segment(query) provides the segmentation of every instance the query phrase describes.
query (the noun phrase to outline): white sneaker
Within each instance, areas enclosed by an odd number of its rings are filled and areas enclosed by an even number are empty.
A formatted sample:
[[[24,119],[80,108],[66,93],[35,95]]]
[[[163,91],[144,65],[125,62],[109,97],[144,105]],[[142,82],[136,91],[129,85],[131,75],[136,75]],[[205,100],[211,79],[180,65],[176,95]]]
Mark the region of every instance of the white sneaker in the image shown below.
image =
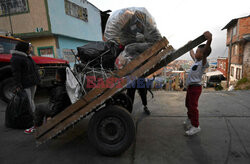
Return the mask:
[[[191,125],[191,127],[188,131],[184,132],[187,134],[185,135],[191,136],[201,131],[201,128],[199,127],[195,127]]]
[[[188,117],[183,123],[185,129],[190,129],[192,125],[191,126],[191,121]]]

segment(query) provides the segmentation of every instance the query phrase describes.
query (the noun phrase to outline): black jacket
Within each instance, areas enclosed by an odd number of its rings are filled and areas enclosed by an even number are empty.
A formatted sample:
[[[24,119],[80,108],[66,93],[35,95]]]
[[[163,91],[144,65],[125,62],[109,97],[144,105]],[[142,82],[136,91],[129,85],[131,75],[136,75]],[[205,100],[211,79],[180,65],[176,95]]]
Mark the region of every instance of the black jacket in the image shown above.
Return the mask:
[[[54,87],[51,92],[51,97],[50,97],[48,106],[50,111],[50,116],[54,116],[62,111],[70,105],[71,105],[71,102],[66,91],[66,88],[64,83],[57,83]]]
[[[40,80],[40,77],[38,71],[38,67],[30,56],[23,52],[14,50],[13,49],[12,54],[11,63],[13,76],[16,83],[19,87],[24,88],[28,88],[33,86],[39,84]]]

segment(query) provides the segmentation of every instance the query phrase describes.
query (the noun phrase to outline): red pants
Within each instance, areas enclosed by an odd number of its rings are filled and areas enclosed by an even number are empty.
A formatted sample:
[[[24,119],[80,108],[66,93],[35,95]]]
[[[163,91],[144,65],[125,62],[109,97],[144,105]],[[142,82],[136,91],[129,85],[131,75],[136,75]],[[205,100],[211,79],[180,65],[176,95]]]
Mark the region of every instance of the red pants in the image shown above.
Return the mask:
[[[187,90],[186,99],[186,104],[185,104],[188,110],[187,114],[189,119],[191,120],[191,124],[195,127],[198,127],[199,125],[199,119],[198,102],[199,98],[201,94],[202,88],[201,86],[189,86]]]

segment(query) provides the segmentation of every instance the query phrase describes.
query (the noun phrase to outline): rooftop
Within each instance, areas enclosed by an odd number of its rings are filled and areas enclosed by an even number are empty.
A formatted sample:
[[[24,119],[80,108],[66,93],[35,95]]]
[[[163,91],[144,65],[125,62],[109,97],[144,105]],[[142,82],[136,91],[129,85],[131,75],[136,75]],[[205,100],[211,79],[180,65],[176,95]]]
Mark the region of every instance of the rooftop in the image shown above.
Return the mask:
[[[240,19],[250,17],[250,15],[242,17],[233,19],[226,25],[226,26],[221,29],[221,30],[228,29],[228,28],[233,26],[234,25],[238,22],[238,19]]]

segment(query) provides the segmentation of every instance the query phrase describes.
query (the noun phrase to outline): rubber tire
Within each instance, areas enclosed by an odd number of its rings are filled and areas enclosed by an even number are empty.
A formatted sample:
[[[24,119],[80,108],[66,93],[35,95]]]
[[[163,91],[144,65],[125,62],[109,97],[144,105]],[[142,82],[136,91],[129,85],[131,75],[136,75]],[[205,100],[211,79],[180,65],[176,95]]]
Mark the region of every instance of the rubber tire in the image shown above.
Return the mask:
[[[131,117],[129,112],[124,108],[120,106],[114,105],[110,105],[100,110],[93,115],[89,123],[88,128],[88,137],[91,142],[96,149],[102,154],[108,156],[116,156],[121,154],[128,149],[131,144],[133,143],[135,136],[135,125],[133,120]],[[117,130],[124,130],[124,132],[122,136],[117,142],[113,143],[109,143],[105,142],[103,138],[99,135],[102,131],[101,128],[104,129],[100,124],[105,121],[110,120],[109,118],[115,119],[119,120],[123,127]]]
[[[11,99],[14,94],[12,91],[16,88],[15,82],[13,78],[14,77],[9,77],[11,78],[8,78],[2,81],[0,87],[0,93],[1,99],[7,103],[10,102]]]
[[[133,106],[132,101],[128,95],[124,93],[119,93],[115,94],[113,97],[112,95],[112,99],[108,100],[107,104],[112,105],[116,105],[121,106],[126,109],[128,109],[126,110],[130,113],[132,113]]]

